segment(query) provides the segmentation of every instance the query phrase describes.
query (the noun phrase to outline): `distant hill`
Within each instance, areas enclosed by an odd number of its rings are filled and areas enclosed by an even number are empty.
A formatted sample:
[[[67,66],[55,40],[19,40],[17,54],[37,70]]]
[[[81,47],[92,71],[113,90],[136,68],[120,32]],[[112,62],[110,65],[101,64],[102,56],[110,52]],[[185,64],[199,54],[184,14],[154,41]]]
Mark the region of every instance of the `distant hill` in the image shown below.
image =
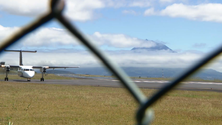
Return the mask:
[[[134,51],[138,51],[142,50],[151,51],[161,51],[162,50],[174,53],[176,52],[174,51],[167,46],[161,43],[158,43],[153,41],[156,45],[157,46],[147,47],[135,47],[130,50]]]
[[[176,77],[180,74],[185,71],[185,69],[179,68],[158,68],[140,67],[124,67],[122,68],[129,76],[134,77],[139,77],[158,78],[163,77],[168,78],[172,78]],[[105,68],[101,67],[91,67],[87,68],[69,69],[61,70],[57,70],[57,73],[54,72],[53,74],[61,74],[58,72],[64,73],[64,71],[69,71],[65,73],[85,74],[92,75],[98,75],[109,76],[113,75]],[[194,77],[195,77],[208,80],[218,79],[222,79],[222,73],[211,69],[205,69],[193,76]]]
[[[47,69],[46,74],[72,74],[74,73],[66,70],[59,70]],[[37,73],[41,73],[40,70],[36,70]]]

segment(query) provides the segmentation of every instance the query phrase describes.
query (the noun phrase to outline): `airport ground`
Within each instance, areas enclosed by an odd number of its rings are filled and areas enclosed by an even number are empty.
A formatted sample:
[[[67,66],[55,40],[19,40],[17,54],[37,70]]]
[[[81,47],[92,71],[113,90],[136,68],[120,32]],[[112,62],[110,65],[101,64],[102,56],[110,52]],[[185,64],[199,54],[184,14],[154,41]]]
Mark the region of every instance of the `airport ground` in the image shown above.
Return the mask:
[[[8,82],[0,81],[0,124],[8,124],[9,122],[13,122],[13,124],[30,124],[34,125],[41,124],[107,124],[135,124],[135,111],[137,110],[138,106],[134,99],[117,83],[119,82],[114,80],[88,79],[76,79],[74,78],[67,80],[57,77],[57,80],[51,79],[50,77],[46,78],[45,82],[40,82],[38,78],[28,82],[24,79],[10,79]],[[215,89],[199,89],[200,91],[186,91],[189,90],[199,90],[197,89],[185,88],[178,88],[183,90],[175,90],[169,93],[163,98],[161,99],[152,107],[155,112],[155,118],[153,124],[210,124],[222,124],[222,98],[220,90],[221,90],[219,83],[210,83],[206,85],[213,85],[217,86],[217,91],[211,91]],[[153,83],[150,81],[135,80],[136,84],[141,86],[143,93],[148,97],[152,95],[159,87],[167,83]],[[153,88],[158,87],[155,89],[142,86],[145,84],[151,84]],[[190,84],[198,85],[193,83],[186,83],[185,85]],[[205,85],[204,83],[198,83],[201,85]],[[113,87],[109,85],[113,83]],[[105,85],[100,85],[102,83]],[[76,84],[69,84],[74,83]]]

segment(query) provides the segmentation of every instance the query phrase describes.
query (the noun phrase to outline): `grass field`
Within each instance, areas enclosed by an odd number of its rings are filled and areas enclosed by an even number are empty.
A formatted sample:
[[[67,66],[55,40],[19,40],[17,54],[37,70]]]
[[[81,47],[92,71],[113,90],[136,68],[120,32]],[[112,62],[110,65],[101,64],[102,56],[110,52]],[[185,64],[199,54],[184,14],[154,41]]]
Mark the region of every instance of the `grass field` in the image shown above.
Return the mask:
[[[88,124],[92,125],[117,124],[135,124],[135,112],[138,106],[130,95],[122,88],[116,88],[96,87],[84,86],[62,85],[55,85],[28,83],[0,82],[0,125],[5,125],[12,121],[14,125],[52,125],[74,124],[83,125]],[[155,119],[153,124],[191,124],[195,125],[197,124],[206,125],[213,124],[217,125],[222,123],[222,93],[198,91],[199,92],[191,91],[181,91],[177,90],[170,93],[156,103],[153,107],[155,114]],[[149,97],[157,90],[142,89],[142,91]]]
[[[185,81],[189,81],[200,82],[209,82],[222,83],[222,80],[218,79],[210,80],[206,80],[199,78],[188,78],[190,79],[186,79]],[[151,80],[155,80],[170,81],[174,79],[175,78],[153,78],[149,77],[151,78],[143,77],[130,77],[133,79],[142,79]],[[78,74],[74,74],[76,75],[86,77],[97,77],[112,78],[110,77],[116,78],[113,76],[109,76],[95,75],[90,75]]]

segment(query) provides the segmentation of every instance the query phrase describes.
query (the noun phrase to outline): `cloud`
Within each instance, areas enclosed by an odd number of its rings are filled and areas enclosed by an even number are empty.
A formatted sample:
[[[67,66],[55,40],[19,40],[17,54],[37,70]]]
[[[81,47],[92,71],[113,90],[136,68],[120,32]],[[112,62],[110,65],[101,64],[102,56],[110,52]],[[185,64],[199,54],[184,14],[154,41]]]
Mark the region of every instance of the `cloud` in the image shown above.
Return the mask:
[[[152,2],[153,1],[143,0],[136,0],[131,2],[130,0],[129,6],[132,7],[148,7],[152,5],[151,1]]]
[[[149,8],[151,9],[147,9],[144,13],[144,15],[149,16],[157,14],[156,13],[154,10],[154,8]]]
[[[66,31],[62,29],[52,28],[43,28],[31,34],[26,38],[20,41],[17,46],[28,47],[35,47],[38,51],[36,54],[32,53],[23,53],[24,61],[23,61],[25,65],[58,65],[62,66],[67,65],[72,66],[91,67],[100,66],[100,62],[89,51],[85,50],[77,50],[74,48],[66,48],[71,45],[75,46],[79,46],[78,42],[66,33]],[[111,51],[105,50],[105,53],[115,62],[121,66],[125,66],[146,67],[155,67],[178,68],[185,68],[192,65],[201,58],[206,55],[205,53],[195,52],[190,52],[170,53],[166,51],[158,51],[152,52],[144,51],[140,53],[128,50],[121,50]],[[100,46],[108,46],[120,48],[128,47],[143,46],[153,46],[156,44],[152,41],[147,41],[132,37],[122,34],[104,34],[97,32],[93,34],[88,36],[89,39],[93,39],[94,43]],[[18,64],[18,54],[14,53],[7,52],[0,56],[0,61],[4,61],[8,64]],[[5,38],[4,36],[8,36],[12,32],[20,29],[17,27],[13,28],[0,26],[0,39]],[[214,65],[210,67],[214,69],[220,70],[219,62]],[[49,49],[51,46],[53,49]]]
[[[7,38],[14,32],[18,32],[20,28],[18,27],[5,27],[1,25],[0,26],[0,41],[1,41]]]
[[[73,20],[82,21],[90,20],[96,18],[93,16],[95,16],[94,12],[96,9],[100,9],[105,7],[104,3],[100,0],[69,0],[68,2],[67,0],[66,6],[67,4],[67,9],[65,14],[70,18]]]
[[[175,1],[176,0],[159,0],[160,3],[171,3]]]
[[[157,52],[151,52],[137,53],[127,50],[129,51],[105,51],[106,55],[108,55],[109,58],[120,66],[125,67],[151,67],[174,68],[184,68],[188,67],[192,65],[205,55],[204,53],[194,53],[190,52],[178,53],[169,53],[161,51]],[[50,51],[40,50],[36,53],[23,53],[23,61],[24,65],[48,65],[63,66],[67,65],[71,66],[92,67],[96,67],[101,66],[101,62],[90,53],[91,52],[80,50],[82,51],[77,51],[73,49],[57,49],[59,50]],[[7,65],[8,64],[14,65],[18,64],[18,58],[19,58],[17,53],[7,52],[4,53],[4,54],[0,56],[0,60],[5,61]],[[210,68],[218,69],[218,67],[212,67]]]
[[[202,48],[206,47],[206,44],[204,43],[196,43],[192,46],[195,48]]]
[[[45,47],[54,48],[67,46],[78,46],[79,44],[75,38],[68,34],[69,33],[65,30],[57,28],[41,28],[29,34],[24,38],[19,41],[15,46],[17,48],[31,47],[38,48]],[[0,25],[0,41],[4,40],[12,34],[16,32],[19,32],[20,28],[18,27],[4,27]]]
[[[38,16],[48,11],[49,11],[49,0],[39,0],[35,1],[25,0],[10,0],[4,1],[6,0],[0,0],[0,6],[1,10],[14,15],[29,16],[33,17],[34,16]],[[104,3],[99,0],[67,0],[65,11],[65,13],[70,19],[80,21],[84,21],[94,19],[94,12],[96,9],[100,9],[104,7]]]
[[[70,46],[75,46],[79,45],[76,39],[70,35],[69,35],[67,31],[62,29],[56,28],[42,28],[37,31],[30,34],[28,37],[24,38],[23,43],[22,41],[22,46],[41,47],[41,46],[48,47],[56,47],[69,45]]]
[[[130,51],[120,51],[122,52],[114,53],[116,52],[110,53],[109,54],[110,58],[114,60],[116,62],[121,66],[125,66],[146,67],[159,67],[174,68],[190,66],[192,64],[202,57],[202,55],[198,53],[192,53],[188,52],[180,53],[172,53],[165,51],[145,52],[145,51],[141,53],[137,53]],[[122,54],[117,54],[120,53]]]
[[[144,15],[149,16],[151,15],[151,11],[153,16],[153,14],[163,16],[167,16],[175,18],[178,17],[185,18],[191,20],[209,21],[216,22],[222,22],[222,4],[215,3],[211,3],[195,5],[185,5],[181,3],[179,4],[173,4],[160,11],[156,12],[153,12],[149,9],[144,12]],[[150,12],[150,13],[146,13],[148,12],[146,11]]]
[[[10,0],[4,1],[6,0],[0,0],[0,5],[1,9],[0,10],[6,11],[7,12],[11,14],[18,15],[29,16],[33,16],[41,14],[44,12],[46,12],[48,7],[48,0],[39,0],[35,1],[25,0]]]
[[[15,47],[20,48],[25,48],[29,47],[36,48],[59,48],[64,47],[62,48],[73,47],[81,46],[76,38],[68,33],[66,30],[57,28],[41,28],[36,31],[31,33],[26,37],[19,42]],[[93,42],[93,43],[101,47],[104,46],[114,48],[123,48],[144,47],[152,47],[156,45],[157,44],[153,41],[149,40],[143,40],[138,38],[132,37],[122,34],[103,34],[99,32],[95,32],[94,34],[90,35],[90,34],[85,36]],[[18,27],[11,28],[9,27],[4,27],[0,25],[0,40],[4,39],[15,31],[21,29]]]
[[[123,48],[141,47],[151,47],[156,45],[156,43],[152,41],[143,40],[133,37],[128,36],[123,34],[102,34],[98,32],[96,32],[91,36],[90,37],[97,45],[102,46],[104,45],[112,47]]]
[[[137,11],[131,10],[123,10],[122,13],[125,14],[136,15],[140,14],[136,12]]]
[[[184,3],[185,1],[185,3],[189,1],[190,0],[159,0],[160,5],[161,4],[165,4],[176,3],[176,2],[179,3],[177,2],[182,3],[180,2]]]
[[[154,1],[155,0],[103,0],[104,4],[108,7],[120,8],[121,7],[143,7],[141,8],[145,7],[148,7],[153,5]]]
[[[77,21],[86,21],[98,18],[98,14],[95,13],[96,10],[102,9],[106,7],[116,8],[125,7],[148,7],[152,5],[153,4],[153,0],[149,1],[145,0],[66,0],[65,15],[66,15],[71,19]],[[34,17],[38,16],[50,10],[49,7],[49,0],[39,0],[35,1],[27,0],[10,0],[4,1],[6,0],[0,0],[0,10],[8,13],[14,15],[16,15]]]

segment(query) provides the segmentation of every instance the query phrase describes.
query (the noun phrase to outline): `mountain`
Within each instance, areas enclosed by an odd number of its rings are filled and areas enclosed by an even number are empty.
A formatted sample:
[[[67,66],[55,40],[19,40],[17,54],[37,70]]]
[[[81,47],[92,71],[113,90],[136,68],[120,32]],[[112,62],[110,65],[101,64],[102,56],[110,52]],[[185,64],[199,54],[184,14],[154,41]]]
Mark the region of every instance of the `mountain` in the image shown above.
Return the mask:
[[[159,43],[152,41],[153,42],[157,45],[150,47],[135,47],[130,50],[135,51],[139,51],[143,50],[150,51],[159,51],[163,50],[168,51],[174,53],[176,52],[174,51],[167,46],[161,43]]]
[[[178,76],[178,75],[182,73],[187,69],[181,68],[160,68],[142,67],[122,67],[122,68],[126,73],[128,75],[132,77],[139,77],[154,78],[158,78],[162,77],[169,78],[174,78]],[[96,75],[111,76],[112,74],[106,68],[100,67],[87,67],[89,68],[85,68],[69,69],[61,70],[63,72],[60,73],[64,73],[63,71],[69,71],[66,73],[71,72],[77,74],[81,74]],[[193,76],[193,77],[208,80],[218,79],[222,79],[222,73],[215,70],[209,69],[206,69],[202,70]],[[59,72],[60,70],[58,70],[57,69],[57,73],[53,72],[56,74],[60,74]],[[48,70],[47,71],[48,73]]]

